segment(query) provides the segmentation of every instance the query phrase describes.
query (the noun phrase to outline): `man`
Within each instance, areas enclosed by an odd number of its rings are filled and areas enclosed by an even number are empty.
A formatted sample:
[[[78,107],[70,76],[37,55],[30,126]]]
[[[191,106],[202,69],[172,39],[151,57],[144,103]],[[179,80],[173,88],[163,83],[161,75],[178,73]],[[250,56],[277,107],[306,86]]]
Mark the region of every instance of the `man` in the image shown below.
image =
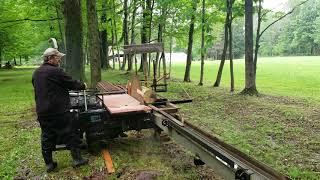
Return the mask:
[[[60,53],[57,49],[49,48],[43,53],[43,63],[39,68],[34,71],[32,78],[32,83],[34,87],[36,106],[36,110],[41,129],[41,142],[42,154],[47,168],[47,172],[51,172],[57,167],[57,163],[52,160],[52,153],[55,149],[56,143],[60,137],[70,150],[73,161],[73,166],[76,167],[87,164],[88,160],[81,157],[80,149],[79,146],[80,140],[72,123],[72,116],[70,112],[70,106],[69,90],[84,90],[87,86],[80,81],[74,80],[62,70],[59,66],[61,59],[66,54]]]

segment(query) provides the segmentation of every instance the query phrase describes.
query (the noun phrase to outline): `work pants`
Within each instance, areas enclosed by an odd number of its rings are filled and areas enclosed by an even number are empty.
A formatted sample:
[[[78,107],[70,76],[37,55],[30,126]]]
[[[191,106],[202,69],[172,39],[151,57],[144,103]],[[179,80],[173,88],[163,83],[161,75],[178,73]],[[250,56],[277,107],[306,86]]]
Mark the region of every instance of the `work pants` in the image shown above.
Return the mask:
[[[40,124],[41,130],[41,145],[42,151],[54,151],[57,144],[66,144],[67,148],[71,149],[74,148],[78,148],[80,143],[80,140],[75,121],[73,114],[69,112],[52,116],[38,116],[38,120]]]

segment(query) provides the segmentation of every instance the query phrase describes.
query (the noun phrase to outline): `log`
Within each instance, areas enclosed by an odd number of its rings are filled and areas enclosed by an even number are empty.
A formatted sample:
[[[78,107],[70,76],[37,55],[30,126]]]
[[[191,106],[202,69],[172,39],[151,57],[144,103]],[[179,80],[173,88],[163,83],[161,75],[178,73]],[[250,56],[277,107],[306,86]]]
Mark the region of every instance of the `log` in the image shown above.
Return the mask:
[[[142,86],[141,87],[140,81],[137,76],[134,75],[128,83],[127,85],[128,93],[128,94],[136,99],[142,104],[149,103],[147,104],[152,103],[156,101],[156,94],[152,89]]]
[[[156,94],[152,89],[142,86],[142,90],[137,90],[137,93],[141,95],[143,98],[144,102],[148,104],[151,103],[155,102],[157,98],[156,99]]]

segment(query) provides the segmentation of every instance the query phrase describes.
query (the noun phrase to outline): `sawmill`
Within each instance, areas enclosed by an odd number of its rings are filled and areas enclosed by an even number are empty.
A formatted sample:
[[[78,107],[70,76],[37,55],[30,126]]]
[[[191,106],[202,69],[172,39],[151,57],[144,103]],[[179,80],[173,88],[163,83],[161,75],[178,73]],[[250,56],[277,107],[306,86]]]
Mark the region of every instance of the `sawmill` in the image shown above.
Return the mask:
[[[97,147],[96,145],[102,144],[111,139],[121,136],[124,132],[132,130],[139,131],[143,129],[150,129],[154,131],[155,135],[165,134],[172,138],[176,143],[180,144],[188,150],[193,153],[195,158],[216,170],[219,175],[225,179],[241,179],[245,180],[276,179],[288,179],[288,177],[276,171],[215,137],[205,132],[194,125],[186,121],[180,116],[178,104],[183,103],[190,103],[193,99],[184,99],[171,101],[157,95],[157,91],[167,92],[166,75],[164,71],[163,77],[158,78],[154,72],[154,78],[151,82],[146,79],[140,80],[139,76],[134,73],[127,84],[115,84],[105,81],[98,82],[96,89],[70,92],[70,97],[72,106],[72,110],[77,118],[79,135],[83,137],[88,146],[89,150]],[[146,52],[146,50],[143,46],[137,47],[138,46],[127,47],[127,52]],[[158,45],[152,45],[147,52],[161,51]]]

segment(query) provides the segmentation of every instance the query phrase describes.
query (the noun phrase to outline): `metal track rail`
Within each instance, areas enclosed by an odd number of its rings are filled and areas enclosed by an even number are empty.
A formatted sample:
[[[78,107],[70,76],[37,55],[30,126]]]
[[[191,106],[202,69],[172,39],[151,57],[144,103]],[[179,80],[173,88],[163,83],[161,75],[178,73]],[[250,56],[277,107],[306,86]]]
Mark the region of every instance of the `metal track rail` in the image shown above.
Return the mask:
[[[270,179],[285,180],[290,178],[280,173],[256,160],[243,153],[230,145],[227,144],[215,137],[203,131],[189,123],[185,122],[183,126],[179,123],[176,122],[180,120],[178,120],[170,116],[158,109],[155,109],[154,114],[155,118],[154,119],[156,125],[162,130],[170,136],[178,143],[186,147],[190,151],[200,158],[204,162],[208,165],[212,167],[222,178],[227,179],[239,179],[244,180],[248,179],[253,180],[259,180]]]

